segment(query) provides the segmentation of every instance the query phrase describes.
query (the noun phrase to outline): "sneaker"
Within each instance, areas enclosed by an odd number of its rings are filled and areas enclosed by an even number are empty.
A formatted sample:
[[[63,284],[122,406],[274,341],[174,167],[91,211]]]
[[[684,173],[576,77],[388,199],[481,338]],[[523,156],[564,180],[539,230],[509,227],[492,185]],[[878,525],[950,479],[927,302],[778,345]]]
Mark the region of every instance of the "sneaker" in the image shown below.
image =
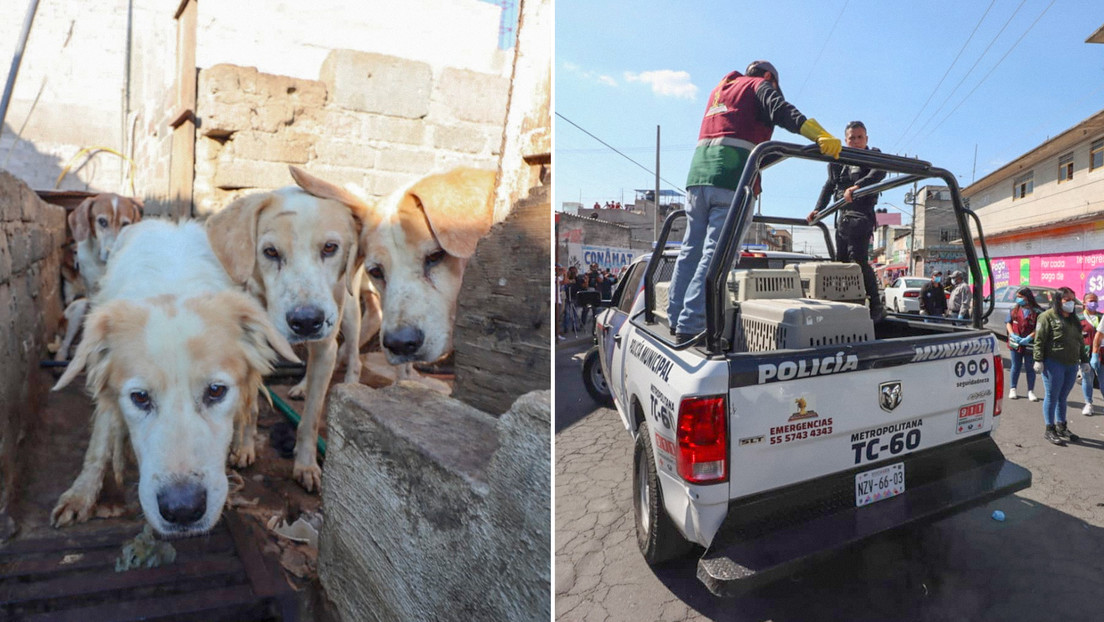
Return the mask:
[[[1037,402],[1041,400],[1035,395],[1033,391],[1029,390],[1028,395],[1028,400],[1032,402]]]
[[[1053,444],[1058,445],[1063,445],[1063,440],[1056,432],[1055,425],[1047,425],[1046,430],[1044,434],[1044,439]]]
[[[1091,416],[1093,413],[1093,409],[1092,404],[1086,404],[1083,408],[1081,414],[1085,416]]]
[[[674,340],[676,345],[681,345],[693,339],[694,335],[689,334],[677,333]]]
[[[561,341],[565,341],[567,337],[561,334],[559,335],[557,335],[558,340]]]
[[[1079,436],[1071,432],[1068,428],[1066,422],[1060,422],[1055,425],[1055,434],[1061,439],[1065,441],[1070,441],[1070,442],[1079,440]]]
[[[1017,399],[1018,398],[1016,389],[1015,388],[1011,388],[1009,392],[1008,399],[1013,400]]]

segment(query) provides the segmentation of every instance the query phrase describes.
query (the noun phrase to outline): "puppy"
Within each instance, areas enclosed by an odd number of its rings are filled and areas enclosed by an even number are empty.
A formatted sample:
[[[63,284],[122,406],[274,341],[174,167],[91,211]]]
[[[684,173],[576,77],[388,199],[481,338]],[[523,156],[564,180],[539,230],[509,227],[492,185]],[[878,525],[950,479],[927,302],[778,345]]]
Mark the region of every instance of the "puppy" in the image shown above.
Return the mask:
[[[107,261],[117,237],[124,228],[141,220],[144,206],[141,200],[110,193],[102,193],[84,200],[68,216],[68,224],[75,243],[75,271],[80,280],[80,285],[65,283],[63,287],[63,297],[68,298],[72,295],[75,299],[66,299],[64,315],[67,325],[62,343],[55,355],[55,360],[66,360],[87,312],[89,303],[87,298],[77,298],[69,292],[82,289],[85,296],[94,296],[106,270]],[[67,271],[63,264],[63,278],[67,283],[72,277],[72,271]]]
[[[311,194],[296,186],[242,197],[207,219],[207,230],[213,249],[232,278],[265,305],[271,321],[291,343],[306,343],[308,351],[307,372],[303,382],[291,390],[292,397],[305,393],[304,411],[298,430],[293,476],[307,491],[319,489],[322,475],[316,459],[316,442],[324,401],[336,362],[338,326],[347,335],[359,335],[360,313],[356,295],[360,287],[358,268],[363,261],[358,242],[363,223],[363,203],[348,193]],[[325,188],[329,192],[331,186],[291,166],[292,175],[301,186]],[[355,347],[350,349],[345,379],[355,383],[360,377],[360,361]],[[253,462],[252,429],[248,429],[242,438],[249,445],[238,452],[240,467]]]
[[[82,370],[87,369],[87,384],[95,403],[92,434],[81,472],[53,509],[51,522],[58,527],[104,514],[95,508],[108,464],[112,464],[116,483],[123,483],[124,441],[128,436],[140,471],[138,495],[146,520],[162,535],[187,535],[208,531],[220,516],[227,494],[226,463],[235,422],[248,414],[277,353],[296,361],[288,341],[277,331],[256,301],[235,287],[210,247],[203,227],[194,221],[178,225],[154,219],[129,228],[120,235],[88,317],[83,338],[72,361],[53,389],[65,388]]]
[[[364,267],[381,301],[381,345],[391,365],[436,360],[452,350],[452,335],[457,299],[467,261],[474,252],[479,239],[488,232],[493,222],[493,195],[495,172],[468,168],[458,168],[446,173],[430,175],[396,192],[368,210],[360,245],[365,251]]]

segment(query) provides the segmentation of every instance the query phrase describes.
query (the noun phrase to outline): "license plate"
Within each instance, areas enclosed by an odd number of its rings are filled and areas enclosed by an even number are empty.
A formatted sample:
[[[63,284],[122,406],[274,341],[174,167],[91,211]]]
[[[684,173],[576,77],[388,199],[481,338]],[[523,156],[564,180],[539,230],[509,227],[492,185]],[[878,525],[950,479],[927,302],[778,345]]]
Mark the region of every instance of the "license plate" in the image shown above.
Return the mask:
[[[904,462],[857,474],[855,478],[856,507],[860,507],[899,495],[905,490]]]

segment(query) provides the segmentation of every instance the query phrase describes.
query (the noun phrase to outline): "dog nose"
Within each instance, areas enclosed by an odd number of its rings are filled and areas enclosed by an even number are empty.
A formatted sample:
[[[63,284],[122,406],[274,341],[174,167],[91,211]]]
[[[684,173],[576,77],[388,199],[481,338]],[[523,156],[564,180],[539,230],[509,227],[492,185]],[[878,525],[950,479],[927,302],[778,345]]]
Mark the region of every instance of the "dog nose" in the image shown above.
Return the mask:
[[[422,345],[424,341],[424,333],[418,328],[411,326],[404,326],[389,332],[383,337],[383,345],[391,352],[396,355],[409,355],[415,353]]]
[[[191,481],[170,484],[160,489],[157,495],[157,501],[160,514],[167,522],[178,525],[187,525],[195,522],[204,516],[207,507],[206,500],[206,489],[197,482]]]
[[[311,306],[301,306],[293,309],[286,314],[286,320],[289,326],[295,334],[302,336],[309,336],[318,333],[322,327],[325,317],[323,311],[317,307]]]

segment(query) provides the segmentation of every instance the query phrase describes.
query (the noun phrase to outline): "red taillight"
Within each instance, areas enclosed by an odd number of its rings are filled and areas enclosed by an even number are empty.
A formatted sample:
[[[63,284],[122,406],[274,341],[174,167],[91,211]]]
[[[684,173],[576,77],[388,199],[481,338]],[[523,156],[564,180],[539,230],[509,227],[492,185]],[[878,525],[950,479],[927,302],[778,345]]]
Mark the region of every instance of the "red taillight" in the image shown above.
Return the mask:
[[[998,354],[994,356],[994,370],[996,375],[995,388],[995,395],[993,413],[994,417],[1001,415],[1002,411],[1002,403],[1004,382],[1003,373],[1003,364],[1001,356]]]
[[[917,291],[906,291],[903,295],[908,298],[918,298],[919,296],[919,292]]]
[[[708,397],[689,397],[682,400],[679,408],[676,439],[678,447],[677,464],[678,473],[685,480],[691,483],[714,483],[726,481],[728,477],[727,460],[727,433],[725,396],[710,396]]]

